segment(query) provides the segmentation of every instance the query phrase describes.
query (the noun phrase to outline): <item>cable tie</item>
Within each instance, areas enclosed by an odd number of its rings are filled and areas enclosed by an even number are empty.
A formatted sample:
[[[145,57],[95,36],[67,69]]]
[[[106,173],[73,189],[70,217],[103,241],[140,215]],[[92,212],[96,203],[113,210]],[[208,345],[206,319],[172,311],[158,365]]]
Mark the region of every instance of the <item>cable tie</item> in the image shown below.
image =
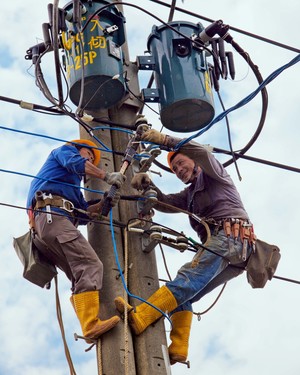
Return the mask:
[[[23,101],[20,101],[19,106],[24,109],[33,110],[34,108],[34,104],[32,103],[27,102]]]
[[[82,117],[81,118],[82,120],[86,122],[90,122],[94,120],[94,117],[85,113],[84,113]]]

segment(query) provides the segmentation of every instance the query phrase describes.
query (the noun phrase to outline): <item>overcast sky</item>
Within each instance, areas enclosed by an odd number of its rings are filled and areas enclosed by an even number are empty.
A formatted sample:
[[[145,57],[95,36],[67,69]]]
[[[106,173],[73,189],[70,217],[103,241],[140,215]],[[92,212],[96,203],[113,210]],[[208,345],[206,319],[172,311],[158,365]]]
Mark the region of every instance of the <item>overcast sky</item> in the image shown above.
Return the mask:
[[[228,284],[221,298],[213,309],[202,317],[201,321],[193,320],[189,357],[191,369],[179,364],[172,366],[172,375],[224,375],[250,375],[254,374],[275,375],[298,375],[300,370],[299,349],[300,312],[299,285],[274,279],[261,290],[255,290],[247,283],[246,276],[242,275]],[[1,171],[0,201],[1,205],[0,268],[0,328],[1,334],[0,357],[0,375],[66,375],[68,370],[55,313],[54,287],[49,291],[41,289],[22,278],[22,267],[12,247],[12,239],[25,233],[28,229],[26,211],[2,205],[7,204],[24,206],[31,178]],[[242,180],[238,179],[234,166],[229,166],[228,170],[236,184],[259,238],[279,246],[283,257],[275,274],[300,281],[299,265],[300,257],[298,236],[299,226],[299,174],[249,161],[239,159],[238,164]],[[1,3],[0,62],[0,96],[46,105],[50,105],[36,86],[30,61],[24,59],[27,48],[42,41],[42,23],[48,22],[47,0],[16,1]],[[60,146],[60,142],[5,130],[7,128],[43,134],[62,139],[78,139],[78,125],[69,119],[30,112],[2,100],[0,116],[1,150],[0,169],[35,175],[52,148]],[[229,0],[210,2],[195,0],[176,1],[178,6],[213,20],[221,19],[231,26],[299,49],[299,20],[300,4],[298,0],[275,3],[270,0]],[[256,157],[299,168],[300,155],[299,146],[300,133],[299,118],[299,85],[300,63],[283,72],[267,86],[269,101],[267,116],[261,135],[247,154]],[[294,58],[298,53],[231,31],[235,41],[249,54],[264,78]],[[78,375],[97,374],[94,352],[85,354],[83,343],[73,342],[73,332],[79,332],[79,324],[69,302],[70,284],[62,273],[59,278],[60,293],[66,331],[71,353]],[[254,100],[229,115],[234,150],[242,148],[252,137],[258,124],[261,112],[261,102],[259,94]],[[236,80],[220,80],[220,92],[226,108],[230,108],[256,89],[257,83],[244,60],[235,51]],[[159,25],[157,21],[133,7],[124,7],[131,62],[146,50],[148,37],[154,24]],[[226,125],[223,121],[195,140],[228,150]],[[168,222],[168,226],[194,237],[185,216],[155,214],[155,221]],[[175,192],[185,188],[173,175],[163,172],[161,177],[153,175],[157,184],[164,192]],[[182,254],[166,249],[167,261],[173,278],[179,266],[191,258],[191,254]],[[147,0],[129,1],[142,7],[167,21],[168,10]],[[44,73],[51,90],[55,91],[53,54],[43,64]],[[196,312],[205,310],[216,299],[218,289],[193,306]],[[210,23],[176,12],[173,21],[202,22],[205,28]],[[161,129],[159,116],[146,109],[145,113],[155,128]],[[166,278],[160,253],[156,252],[160,278]],[[144,88],[148,81],[140,73],[140,87]],[[222,111],[215,95],[216,115]],[[227,159],[217,154],[221,162]],[[177,133],[178,138],[187,135],[182,133]],[[60,1],[61,7],[68,2]],[[225,50],[232,50],[227,44]]]

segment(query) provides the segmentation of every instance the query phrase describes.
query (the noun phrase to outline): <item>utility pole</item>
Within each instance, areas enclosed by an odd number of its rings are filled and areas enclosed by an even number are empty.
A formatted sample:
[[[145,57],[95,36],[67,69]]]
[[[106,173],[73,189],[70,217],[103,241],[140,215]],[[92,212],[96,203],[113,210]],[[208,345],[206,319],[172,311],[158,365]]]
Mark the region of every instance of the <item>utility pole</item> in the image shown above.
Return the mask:
[[[137,337],[132,337],[129,326],[127,334],[128,341],[125,345],[125,334],[123,321],[101,338],[102,366],[102,374],[109,375],[115,374],[134,375],[165,375],[170,373],[166,366],[163,355],[162,345],[166,345],[166,339],[163,318]],[[108,222],[98,224],[88,223],[88,239],[104,265],[104,275],[103,286],[100,292],[100,318],[105,319],[115,314],[114,298],[124,294],[124,290],[116,263],[112,241],[112,235]],[[128,264],[132,265],[128,273],[128,289],[130,293],[146,299],[159,288],[159,284],[155,252],[146,253],[142,251],[142,239],[140,234],[128,232]],[[90,111],[87,113],[98,119],[101,118],[124,124],[133,125],[142,104],[130,93],[125,101],[111,109],[98,111]],[[106,145],[113,150],[124,152],[130,139],[127,133],[104,130],[95,130],[94,134]],[[137,207],[136,202],[123,200],[112,211],[114,219],[126,224],[131,219],[137,217]],[[129,89],[136,95],[140,95],[137,73],[137,65],[129,61],[129,55],[127,42],[122,47],[125,60],[124,69],[127,73]],[[102,152],[100,166],[110,172],[120,170],[122,158],[106,152]],[[124,251],[126,245],[124,241],[124,229],[115,226],[114,230],[119,260],[124,272]],[[107,183],[91,178],[86,181],[86,187],[97,190],[109,190]],[[128,195],[137,193],[129,186],[133,174],[130,167],[126,173],[127,179],[121,190],[121,194]],[[98,198],[97,194],[90,192],[86,194],[88,200]],[[134,306],[142,302],[130,297],[129,303]],[[80,133],[81,138],[92,138],[81,128]],[[88,124],[94,128],[99,127],[100,123],[91,122]],[[118,9],[123,13],[123,7],[118,4]],[[128,362],[124,361],[127,356]]]

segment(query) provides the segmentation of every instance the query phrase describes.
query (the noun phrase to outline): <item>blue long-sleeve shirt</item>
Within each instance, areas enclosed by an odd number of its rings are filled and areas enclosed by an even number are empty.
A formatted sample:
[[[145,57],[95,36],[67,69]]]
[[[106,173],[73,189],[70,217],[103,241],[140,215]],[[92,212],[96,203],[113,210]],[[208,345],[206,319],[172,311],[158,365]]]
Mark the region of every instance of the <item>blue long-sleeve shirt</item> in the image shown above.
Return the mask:
[[[85,165],[86,159],[82,157],[76,147],[71,145],[63,145],[50,153],[46,161],[31,183],[28,195],[27,204],[27,208],[32,207],[35,194],[38,190],[49,193],[53,195],[59,195],[72,202],[76,208],[86,210],[88,206],[79,187],[67,185],[68,184],[79,186],[82,178],[85,173]]]

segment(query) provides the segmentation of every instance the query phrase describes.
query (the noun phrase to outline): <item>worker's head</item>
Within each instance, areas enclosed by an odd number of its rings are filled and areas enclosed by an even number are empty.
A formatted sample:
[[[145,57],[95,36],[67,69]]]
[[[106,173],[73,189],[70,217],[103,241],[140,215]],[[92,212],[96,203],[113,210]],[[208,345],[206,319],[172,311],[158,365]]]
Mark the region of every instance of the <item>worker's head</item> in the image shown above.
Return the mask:
[[[171,151],[170,153],[169,151],[167,158],[169,166],[173,173],[175,173],[178,178],[183,182],[186,184],[191,183],[201,170],[201,168],[195,164],[194,160],[187,156],[179,152],[175,152]]]
[[[99,162],[101,157],[101,153],[96,144],[93,142],[89,140],[85,139],[81,139],[77,140],[72,140],[67,144],[71,144],[76,147],[79,151],[82,157],[86,158],[88,160],[97,166]]]

